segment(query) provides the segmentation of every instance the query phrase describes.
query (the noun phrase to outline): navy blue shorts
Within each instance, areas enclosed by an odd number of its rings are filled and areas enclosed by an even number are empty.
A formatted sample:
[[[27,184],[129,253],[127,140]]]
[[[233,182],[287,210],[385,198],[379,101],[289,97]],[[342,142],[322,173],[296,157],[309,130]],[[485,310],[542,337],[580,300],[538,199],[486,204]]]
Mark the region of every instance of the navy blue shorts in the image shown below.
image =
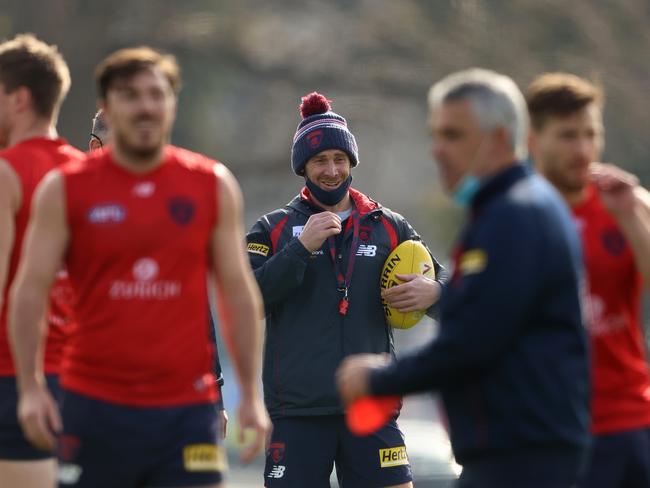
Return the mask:
[[[645,488],[650,487],[650,427],[610,434],[594,436],[591,458],[585,479],[581,486],[592,488]]]
[[[394,420],[374,434],[364,437],[355,436],[347,429],[343,416],[310,416],[308,417],[289,417],[274,420],[272,437],[267,452],[264,474],[264,485],[269,488],[326,488],[330,488],[329,479],[335,463],[340,488],[372,488],[395,485],[412,481],[411,467],[407,457],[404,437]]]
[[[18,399],[16,383],[16,378],[12,376],[10,377],[4,376],[0,378],[0,460],[41,460],[54,457],[54,453],[38,449],[32,445],[24,436],[17,418],[17,405]],[[54,375],[47,375],[46,379],[48,387],[55,398],[59,397],[58,376]]]
[[[586,450],[565,447],[555,448],[531,448],[494,454],[489,454],[463,464],[463,469],[456,488],[575,488],[583,472],[586,459]]]
[[[59,487],[90,488],[121,488],[197,486],[220,483],[226,467],[225,451],[220,444],[220,429],[216,404],[202,404],[177,407],[145,408],[117,405],[63,390],[62,403],[63,432],[59,439],[58,448],[59,470],[58,475]]]

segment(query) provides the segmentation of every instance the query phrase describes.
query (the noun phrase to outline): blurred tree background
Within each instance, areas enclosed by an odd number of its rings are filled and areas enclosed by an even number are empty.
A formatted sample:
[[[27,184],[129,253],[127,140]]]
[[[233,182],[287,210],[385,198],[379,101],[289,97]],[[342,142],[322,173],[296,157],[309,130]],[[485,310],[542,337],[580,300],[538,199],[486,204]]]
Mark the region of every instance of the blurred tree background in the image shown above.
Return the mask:
[[[60,116],[59,131],[79,148],[86,148],[91,117],[95,109],[94,66],[109,52],[128,45],[149,44],[177,55],[185,77],[173,139],[176,144],[206,153],[227,163],[241,182],[245,194],[247,227],[261,214],[289,200],[302,184],[291,172],[289,162],[291,140],[299,119],[297,108],[300,96],[316,89],[335,101],[332,108],[346,117],[360,147],[360,166],[354,171],[356,187],[407,216],[439,255],[446,256],[460,213],[451,212],[437,185],[426,129],[426,91],[433,82],[451,71],[478,65],[511,75],[523,87],[543,71],[566,70],[598,80],[607,90],[606,122],[608,143],[604,160],[619,163],[650,183],[647,100],[650,95],[650,29],[650,3],[646,0],[603,1],[599,0],[330,0],[184,0],[0,0],[0,38],[27,31],[59,46],[70,66],[74,83]]]

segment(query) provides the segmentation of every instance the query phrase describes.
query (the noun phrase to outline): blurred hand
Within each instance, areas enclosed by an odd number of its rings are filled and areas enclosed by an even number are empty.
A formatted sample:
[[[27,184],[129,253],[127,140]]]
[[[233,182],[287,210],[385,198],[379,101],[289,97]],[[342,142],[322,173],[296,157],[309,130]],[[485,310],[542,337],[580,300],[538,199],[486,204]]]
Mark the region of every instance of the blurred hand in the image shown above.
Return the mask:
[[[48,451],[53,451],[56,444],[56,434],[60,432],[62,428],[62,422],[58,407],[54,399],[48,390],[46,386],[38,385],[22,392],[19,399],[17,413],[18,419],[26,438],[37,448]]]
[[[348,405],[359,398],[370,394],[370,389],[369,380],[370,374],[374,369],[378,369],[390,363],[390,354],[359,354],[350,356],[343,360],[336,372],[336,381],[339,393],[343,401],[344,405]]]
[[[341,232],[341,221],[338,215],[332,212],[324,211],[310,216],[299,237],[299,240],[308,251],[313,252],[320,249],[326,239]]]
[[[382,297],[390,307],[396,308],[400,312],[422,311],[427,309],[436,302],[439,298],[441,290],[441,284],[432,279],[419,274],[396,274],[395,277],[404,283],[392,287],[382,292]]]
[[[638,177],[616,166],[609,164],[597,163],[593,163],[590,168],[591,173],[590,177],[600,194],[602,202],[609,212],[618,217],[626,215],[633,211],[636,200],[634,192],[639,185]]]
[[[245,442],[246,433],[251,430],[254,438],[247,447],[245,447],[240,456],[241,463],[249,463],[258,454],[264,449],[267,437],[271,430],[271,423],[270,419],[259,394],[255,393],[252,397],[248,398],[243,397],[238,409],[239,429],[239,441],[242,446]]]

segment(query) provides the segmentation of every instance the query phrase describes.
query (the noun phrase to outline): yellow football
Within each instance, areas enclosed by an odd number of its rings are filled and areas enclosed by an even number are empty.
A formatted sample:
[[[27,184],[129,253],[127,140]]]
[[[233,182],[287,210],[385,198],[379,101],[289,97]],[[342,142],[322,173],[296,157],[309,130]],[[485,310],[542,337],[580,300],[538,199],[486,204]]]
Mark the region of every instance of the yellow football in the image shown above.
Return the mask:
[[[380,279],[380,287],[381,291],[403,283],[394,276],[398,274],[421,274],[434,280],[435,272],[432,259],[425,246],[420,241],[408,240],[398,245],[390,254],[384,264]],[[382,304],[387,322],[392,328],[407,329],[417,324],[425,314],[426,310],[403,313],[390,306],[382,298]]]

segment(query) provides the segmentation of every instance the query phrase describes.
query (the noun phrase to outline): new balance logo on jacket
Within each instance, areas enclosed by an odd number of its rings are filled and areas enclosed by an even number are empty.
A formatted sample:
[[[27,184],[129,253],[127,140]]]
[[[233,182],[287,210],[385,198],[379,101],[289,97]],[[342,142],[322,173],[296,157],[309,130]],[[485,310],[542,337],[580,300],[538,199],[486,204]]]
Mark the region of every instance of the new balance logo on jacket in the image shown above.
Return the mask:
[[[369,245],[361,244],[358,248],[356,255],[357,256],[376,257],[377,247],[376,245]]]

